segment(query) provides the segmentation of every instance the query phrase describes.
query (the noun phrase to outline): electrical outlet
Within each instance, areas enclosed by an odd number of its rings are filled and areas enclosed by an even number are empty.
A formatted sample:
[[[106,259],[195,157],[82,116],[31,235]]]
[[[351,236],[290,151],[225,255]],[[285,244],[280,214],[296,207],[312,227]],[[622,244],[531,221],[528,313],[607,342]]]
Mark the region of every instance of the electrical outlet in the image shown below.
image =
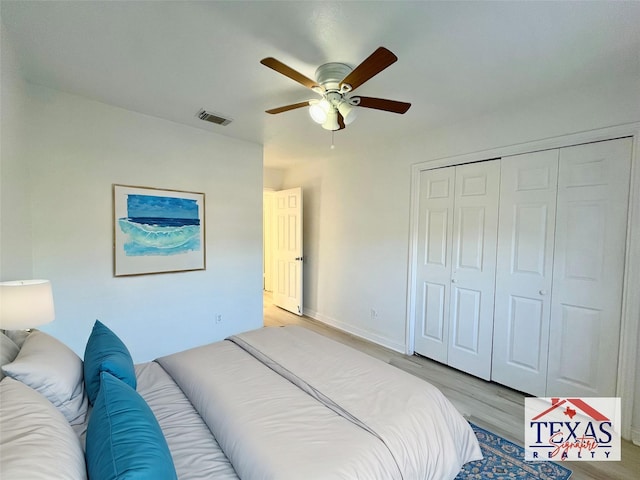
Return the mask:
[[[215,317],[215,323],[217,324],[222,322],[222,314],[216,314]]]

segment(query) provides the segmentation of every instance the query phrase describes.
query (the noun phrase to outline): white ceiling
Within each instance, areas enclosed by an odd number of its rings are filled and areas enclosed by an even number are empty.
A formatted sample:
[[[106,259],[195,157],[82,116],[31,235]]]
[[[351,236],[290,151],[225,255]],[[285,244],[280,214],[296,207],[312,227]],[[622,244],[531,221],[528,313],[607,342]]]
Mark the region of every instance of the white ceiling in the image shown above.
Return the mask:
[[[335,134],[336,147],[344,153],[366,154],[366,149],[389,144],[440,126],[449,125],[543,95],[616,76],[637,75],[640,71],[640,1],[627,2],[394,2],[143,1],[1,1],[1,17],[27,80],[120,107],[263,145],[265,166],[283,167],[329,155],[331,134],[312,122],[304,108],[270,116],[263,110],[318,97],[313,92],[259,64],[260,59],[271,55],[312,79],[317,65],[335,60],[355,67],[379,46],[385,46],[398,56],[400,60],[358,89],[362,95],[412,102],[412,106],[405,116],[363,108],[354,124]],[[206,123],[194,117],[201,107],[234,119],[227,127]]]

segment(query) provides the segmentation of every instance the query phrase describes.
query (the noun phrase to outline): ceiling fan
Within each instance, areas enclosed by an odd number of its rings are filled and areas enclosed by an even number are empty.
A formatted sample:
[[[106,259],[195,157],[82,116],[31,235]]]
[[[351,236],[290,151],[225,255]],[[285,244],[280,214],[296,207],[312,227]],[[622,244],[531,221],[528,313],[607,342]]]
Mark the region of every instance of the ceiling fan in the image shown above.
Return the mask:
[[[315,72],[316,81],[311,79],[284,64],[272,57],[262,59],[260,63],[293,80],[321,95],[322,99],[314,99],[267,110],[266,113],[275,114],[308,106],[310,114],[313,120],[324,128],[333,131],[343,129],[355,119],[359,107],[368,108],[403,114],[411,107],[410,103],[378,98],[361,96],[352,94],[354,90],[398,60],[392,52],[383,47],[379,47],[359,65],[353,69],[346,64],[333,62],[321,65]]]

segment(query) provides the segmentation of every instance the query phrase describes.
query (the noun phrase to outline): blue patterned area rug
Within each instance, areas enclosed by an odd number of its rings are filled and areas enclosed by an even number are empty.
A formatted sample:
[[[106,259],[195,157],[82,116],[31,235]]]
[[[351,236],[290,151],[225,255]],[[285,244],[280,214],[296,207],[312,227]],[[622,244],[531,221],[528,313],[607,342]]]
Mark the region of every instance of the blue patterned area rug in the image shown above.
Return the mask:
[[[470,423],[478,439],[484,459],[465,464],[455,480],[483,480],[487,479],[496,480],[565,480],[570,478],[572,471],[556,463],[543,461],[539,462],[533,462],[525,461],[523,448],[499,436]]]

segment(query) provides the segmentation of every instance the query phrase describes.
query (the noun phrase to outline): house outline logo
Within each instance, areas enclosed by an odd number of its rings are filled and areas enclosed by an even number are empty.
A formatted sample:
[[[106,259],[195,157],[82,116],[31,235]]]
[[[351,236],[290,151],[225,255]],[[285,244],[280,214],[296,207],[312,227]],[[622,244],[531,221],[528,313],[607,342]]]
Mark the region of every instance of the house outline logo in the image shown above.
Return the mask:
[[[558,397],[546,398],[531,397],[525,399],[525,459],[531,461],[620,461],[620,398],[562,398]]]
[[[578,398],[569,398],[561,400],[557,397],[552,397],[551,401],[553,405],[532,419],[533,421],[537,420],[545,415],[567,403],[571,403],[589,416],[596,421],[610,421],[610,419],[599,412],[588,404],[583,400]],[[570,406],[567,406],[563,414],[568,416],[572,419],[576,415],[576,411],[571,409]]]

